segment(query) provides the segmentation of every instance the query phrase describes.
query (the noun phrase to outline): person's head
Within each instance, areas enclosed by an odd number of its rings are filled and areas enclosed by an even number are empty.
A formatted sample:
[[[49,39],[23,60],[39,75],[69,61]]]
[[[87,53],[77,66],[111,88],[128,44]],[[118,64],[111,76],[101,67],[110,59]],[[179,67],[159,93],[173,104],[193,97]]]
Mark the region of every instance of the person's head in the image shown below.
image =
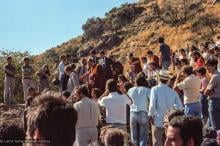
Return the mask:
[[[64,98],[68,99],[71,95],[72,94],[68,91],[63,91],[62,94]]]
[[[89,67],[93,67],[97,64],[95,64],[95,60],[93,58],[89,58],[88,61],[88,65]]]
[[[215,130],[213,130],[213,128],[208,127],[204,127],[203,132],[203,136],[204,138],[208,138],[215,139],[217,136],[217,134]]]
[[[71,65],[70,63],[71,70],[74,71],[76,67],[76,64],[72,63]]]
[[[201,55],[198,51],[194,51],[196,52],[193,52],[192,56],[195,61],[201,57]]]
[[[7,58],[7,62],[8,64],[12,64],[12,60],[13,60],[11,56],[8,56]]]
[[[0,141],[2,141],[3,139],[4,142],[0,144],[0,145],[9,146],[21,146],[23,145],[22,141],[24,141],[25,137],[25,133],[22,126],[20,125],[18,121],[10,120],[4,120],[0,122]],[[6,141],[10,141],[13,140],[13,142],[6,143]],[[15,142],[16,141],[18,142]]]
[[[184,66],[183,69],[183,73],[185,77],[186,77],[194,73],[193,71],[193,67],[191,66]]]
[[[84,58],[82,60],[82,65],[86,66],[87,64],[87,60],[88,59]]]
[[[218,60],[216,59],[209,59],[206,63],[206,68],[209,73],[213,74],[217,69],[218,64]]]
[[[92,88],[92,90],[91,94],[92,98],[98,99],[101,95],[101,90],[98,88]]]
[[[220,40],[220,36],[217,36],[217,39]]]
[[[76,86],[75,93],[75,97],[77,100],[78,101],[85,97],[89,97],[89,90],[86,84],[82,84],[84,85],[81,85],[77,87]]]
[[[60,56],[60,60],[64,62],[65,62],[66,58],[66,55],[64,54]]]
[[[70,76],[70,75],[72,72],[73,71],[71,65],[68,65],[64,67],[64,72],[65,74]]]
[[[141,61],[143,64],[147,63],[147,58],[145,57],[141,57]]]
[[[29,57],[24,57],[24,59],[23,60],[25,65],[29,65],[30,59]]]
[[[133,85],[128,81],[124,82],[123,86],[124,84],[124,89],[126,93],[127,93],[129,89],[133,87]]]
[[[122,130],[121,130],[117,128],[112,127],[108,127],[106,128],[101,130],[101,136],[100,134],[101,142],[102,144],[106,146],[124,146],[126,143],[126,145],[130,145],[129,138],[128,134]]]
[[[183,116],[184,115],[184,111],[183,111],[179,109],[173,108],[169,110],[165,113],[163,125],[165,129],[167,129],[170,122],[173,118],[179,116]]]
[[[90,51],[90,56],[92,57],[96,57],[96,50],[94,49]]]
[[[135,79],[135,82],[136,86],[148,87],[148,83],[145,77],[146,76],[141,75],[143,74],[138,74]]]
[[[206,68],[204,67],[200,67],[197,71],[199,76],[202,77],[206,76]]]
[[[121,83],[127,82],[129,80],[124,76],[126,75],[121,74],[119,75],[118,76],[118,82]]]
[[[181,55],[185,55],[186,53],[187,52],[183,49],[180,49],[180,53]]]
[[[105,57],[105,52],[104,51],[100,51],[100,56],[101,58]]]
[[[131,61],[134,57],[133,53],[128,53],[128,57]]]
[[[159,44],[164,43],[164,38],[163,37],[159,37],[158,39],[158,43],[161,43]]]
[[[75,141],[75,127],[77,120],[77,113],[74,109],[72,105],[65,99],[61,97],[56,96],[51,93],[46,93],[41,95],[37,98],[35,98],[31,107],[27,109],[26,120],[27,129],[26,130],[26,139],[30,140],[30,143],[27,144],[27,146],[56,146],[54,145],[61,146],[72,146],[74,141]],[[34,143],[32,142],[37,140],[39,140],[45,142],[43,143]]]
[[[163,84],[167,84],[172,77],[170,75],[168,70],[160,70],[159,75],[158,73],[159,81]]]
[[[118,92],[117,81],[116,81],[113,79],[109,79],[106,83],[106,90],[110,93],[114,92]]]
[[[147,50],[147,57],[151,58],[153,55],[153,51],[149,50],[148,52]]]
[[[189,65],[189,63],[188,59],[184,58],[180,60],[181,65],[184,66]]]
[[[205,138],[203,142],[202,141],[201,146],[219,146],[217,143],[216,139],[213,139]]]
[[[45,71],[49,71],[49,68],[47,64],[44,64],[42,67],[43,70]]]
[[[27,92],[28,96],[33,97],[36,95],[36,91],[35,88],[31,87],[30,86],[27,90]]]
[[[165,146],[200,146],[200,143],[201,145],[203,139],[202,130],[203,124],[202,126],[202,122],[199,118],[183,115],[185,116],[178,116],[173,118],[170,122],[166,133],[166,137]]]

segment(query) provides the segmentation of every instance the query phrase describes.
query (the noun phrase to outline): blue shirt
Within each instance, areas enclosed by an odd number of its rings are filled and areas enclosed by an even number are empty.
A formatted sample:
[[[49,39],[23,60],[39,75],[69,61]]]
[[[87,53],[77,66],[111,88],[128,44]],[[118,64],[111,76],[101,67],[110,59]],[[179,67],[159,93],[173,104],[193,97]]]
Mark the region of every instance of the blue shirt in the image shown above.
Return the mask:
[[[165,84],[159,84],[151,89],[150,100],[149,108],[149,112],[148,115],[154,118],[154,125],[157,127],[163,127],[164,114],[170,109],[174,108],[174,107],[179,109],[183,109],[183,105],[177,93],[167,85]]]
[[[128,94],[132,99],[133,100],[133,104],[130,107],[130,111],[133,112],[137,112],[141,111],[148,112],[148,106],[150,98],[150,89],[145,87],[134,87],[130,89],[129,88]]]

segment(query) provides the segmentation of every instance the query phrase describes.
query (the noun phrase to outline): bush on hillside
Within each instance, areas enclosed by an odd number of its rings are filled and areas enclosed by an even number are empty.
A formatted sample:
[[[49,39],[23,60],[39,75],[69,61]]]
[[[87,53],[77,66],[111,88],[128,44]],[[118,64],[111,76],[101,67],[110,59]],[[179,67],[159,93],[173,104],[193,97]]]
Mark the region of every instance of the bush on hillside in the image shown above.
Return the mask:
[[[94,39],[98,37],[103,34],[104,30],[104,23],[102,19],[98,17],[97,18],[93,17],[94,18],[89,18],[86,22],[82,27],[83,31],[84,31],[84,35],[86,38],[90,38]]]
[[[162,20],[165,22],[174,26],[177,26],[185,23],[189,20],[195,17],[198,13],[201,8],[202,4],[201,1],[197,0],[180,0],[176,1],[170,0],[166,0],[164,4],[163,9],[162,11],[164,12],[162,15]]]

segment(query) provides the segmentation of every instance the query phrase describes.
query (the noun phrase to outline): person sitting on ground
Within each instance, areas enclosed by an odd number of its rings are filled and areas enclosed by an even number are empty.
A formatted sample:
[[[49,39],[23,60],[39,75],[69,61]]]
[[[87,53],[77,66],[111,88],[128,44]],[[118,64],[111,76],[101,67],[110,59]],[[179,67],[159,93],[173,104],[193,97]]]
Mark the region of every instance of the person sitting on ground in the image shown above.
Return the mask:
[[[0,121],[0,145],[5,146],[22,146],[25,138],[25,133],[22,126],[18,123],[12,120],[10,121],[11,120],[8,120],[4,121]]]
[[[49,93],[44,93],[37,98],[34,99],[32,106],[28,109],[27,110],[27,114],[26,116],[27,120],[25,124],[27,127],[26,132],[27,146],[72,146],[74,141],[75,141],[75,128],[77,120],[77,114],[75,110],[71,104],[65,99],[59,96],[55,96],[54,94],[47,92]]]
[[[200,146],[203,140],[202,129],[202,121],[198,118],[190,116],[185,116],[178,116],[173,118],[169,123],[166,135],[166,140],[164,146]]]

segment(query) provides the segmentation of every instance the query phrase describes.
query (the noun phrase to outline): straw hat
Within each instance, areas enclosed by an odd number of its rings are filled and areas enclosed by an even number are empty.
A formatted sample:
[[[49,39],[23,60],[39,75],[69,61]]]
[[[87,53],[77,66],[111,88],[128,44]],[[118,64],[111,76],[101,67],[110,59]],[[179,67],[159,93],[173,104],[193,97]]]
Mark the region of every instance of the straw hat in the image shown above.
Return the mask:
[[[160,70],[158,74],[159,79],[168,80],[174,76],[171,76],[169,71],[167,70]]]

